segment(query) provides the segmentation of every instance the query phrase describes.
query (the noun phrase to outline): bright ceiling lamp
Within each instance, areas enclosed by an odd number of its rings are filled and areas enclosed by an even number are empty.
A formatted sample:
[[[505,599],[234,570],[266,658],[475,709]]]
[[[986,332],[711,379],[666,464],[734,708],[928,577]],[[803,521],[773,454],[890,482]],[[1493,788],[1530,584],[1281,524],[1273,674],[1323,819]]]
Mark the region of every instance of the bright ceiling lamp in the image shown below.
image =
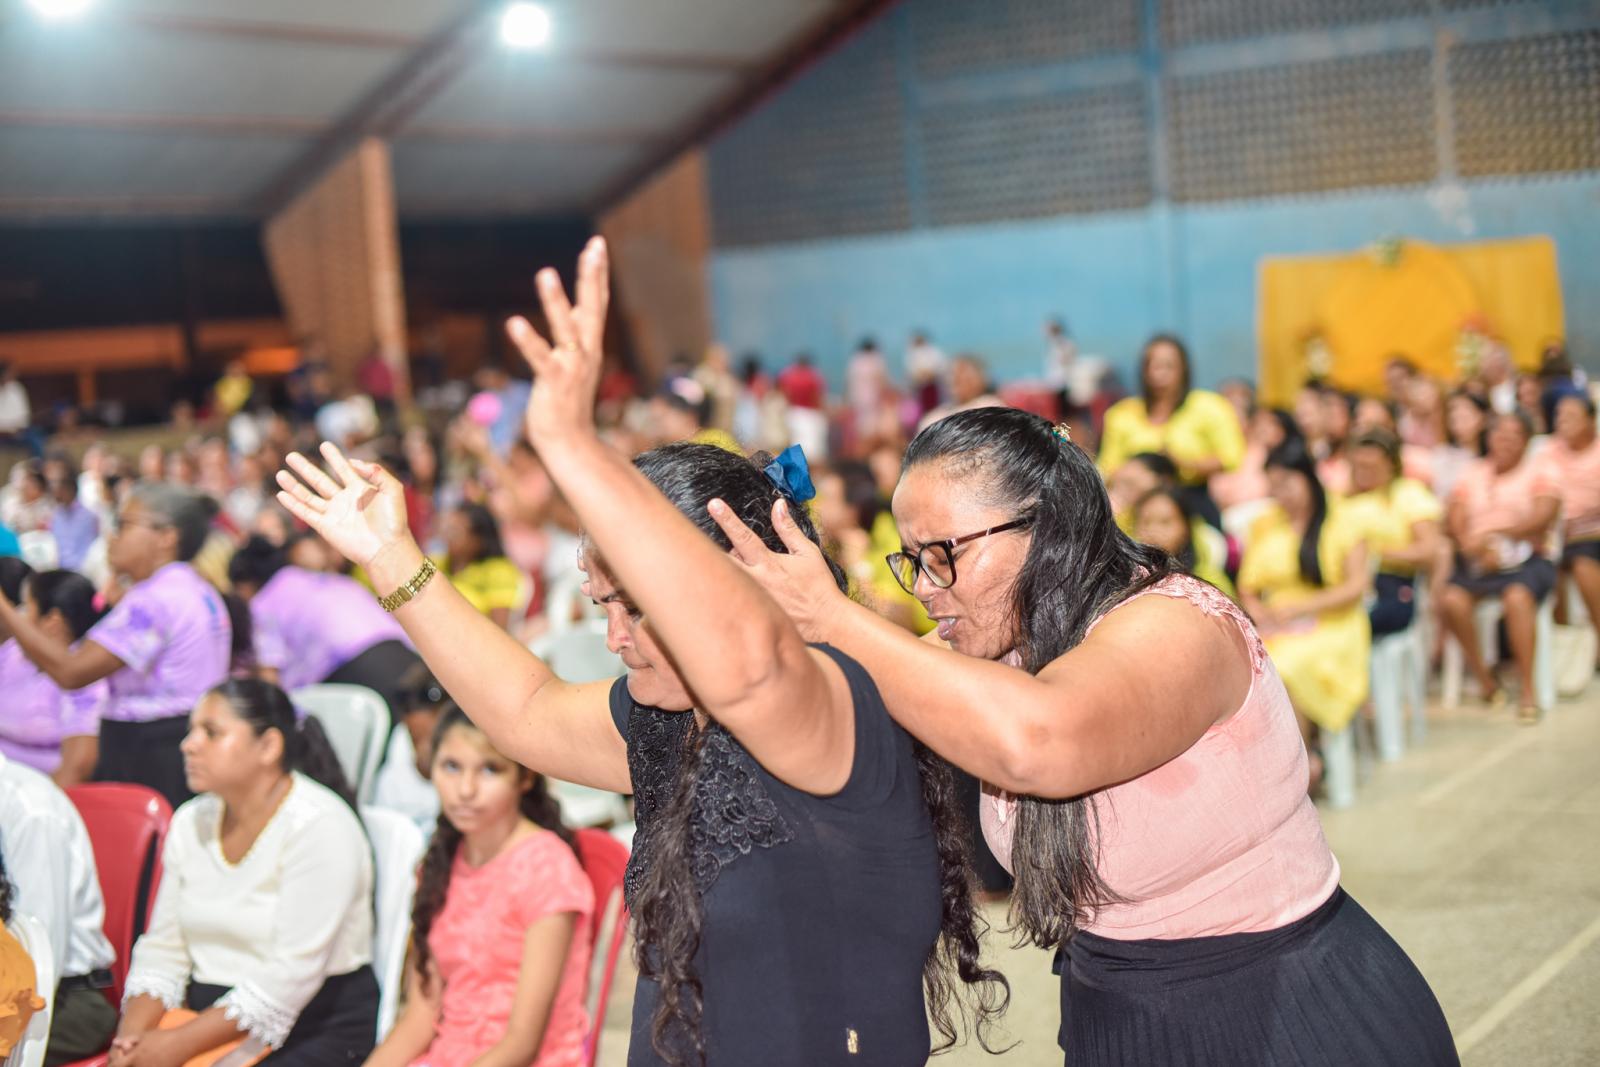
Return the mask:
[[[48,18],[60,18],[76,16],[82,14],[90,5],[93,0],[29,0],[30,5],[40,14]]]
[[[500,23],[500,34],[502,42],[510,47],[520,49],[532,49],[541,47],[547,43],[551,30],[551,20],[548,12],[538,4],[523,2],[517,2],[506,5]]]

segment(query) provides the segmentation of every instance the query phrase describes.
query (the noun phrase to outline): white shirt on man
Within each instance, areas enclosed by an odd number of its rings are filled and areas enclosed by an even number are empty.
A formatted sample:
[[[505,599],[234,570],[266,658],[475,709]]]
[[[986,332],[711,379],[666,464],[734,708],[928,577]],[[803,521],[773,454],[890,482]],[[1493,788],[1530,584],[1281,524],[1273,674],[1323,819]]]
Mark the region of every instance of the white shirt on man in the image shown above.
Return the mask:
[[[4,857],[6,873],[16,888],[14,911],[36,917],[47,931],[55,959],[56,973],[65,977],[83,976],[111,966],[116,955],[103,930],[105,910],[92,846],[83,819],[69,797],[46,776],[0,753],[0,852]]]
[[[163,850],[163,874],[148,930],[135,943],[124,999],[149,994],[173,1009],[182,1008],[190,981],[231,987],[218,1002],[260,1044],[280,1048],[302,1012],[328,978],[349,973],[371,962],[373,943],[373,874],[371,849],[357,816],[340,797],[315,781],[296,772],[289,792],[245,856],[235,865],[223,856],[220,839],[224,803],[213,794],[204,794],[182,805],[173,817]]]

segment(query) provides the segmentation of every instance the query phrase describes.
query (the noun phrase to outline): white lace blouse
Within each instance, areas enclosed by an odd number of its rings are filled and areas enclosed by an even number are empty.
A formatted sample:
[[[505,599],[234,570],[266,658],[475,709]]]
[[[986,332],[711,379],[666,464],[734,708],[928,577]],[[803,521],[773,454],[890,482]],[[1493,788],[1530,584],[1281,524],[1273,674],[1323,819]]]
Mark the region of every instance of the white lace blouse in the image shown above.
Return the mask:
[[[225,860],[220,846],[221,800],[208,793],[183,804],[174,815],[163,849],[163,875],[149,927],[134,946],[123,1002],[141,994],[156,997],[170,1009],[182,1008],[190,981],[231,987],[217,1003],[255,1040],[274,1049],[282,1046],[297,1018],[328,978],[351,972],[372,961],[372,899],[373,877],[370,846],[355,814],[336,794],[298,772],[284,801],[238,865]]]

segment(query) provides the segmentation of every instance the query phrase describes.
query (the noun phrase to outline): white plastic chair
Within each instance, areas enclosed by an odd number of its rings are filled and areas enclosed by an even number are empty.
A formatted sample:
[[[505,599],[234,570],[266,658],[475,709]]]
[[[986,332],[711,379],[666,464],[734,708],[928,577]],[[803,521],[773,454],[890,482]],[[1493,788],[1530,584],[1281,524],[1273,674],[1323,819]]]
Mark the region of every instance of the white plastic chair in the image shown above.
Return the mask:
[[[18,535],[20,557],[35,571],[53,570],[59,566],[59,549],[57,540],[51,532],[43,530],[36,530]]]
[[[1406,745],[1406,724],[1409,711],[1411,723],[1411,744],[1420,744],[1426,733],[1426,680],[1427,658],[1420,624],[1421,614],[1420,605],[1418,613],[1405,630],[1375,639],[1372,645],[1370,668],[1370,690],[1373,709],[1377,754],[1380,761],[1391,762],[1403,756]]]
[[[1333,809],[1343,809],[1352,806],[1355,800],[1357,776],[1357,758],[1355,742],[1355,722],[1336,733],[1323,731],[1320,736],[1320,748],[1323,759],[1323,791],[1326,805]]]
[[[374,807],[362,807],[361,814],[373,847],[375,862],[375,915],[373,965],[380,987],[377,1039],[380,1044],[395,1023],[404,989],[404,970],[411,924],[410,915],[416,885],[417,867],[427,846],[423,834],[411,820],[396,812]]]
[[[587,620],[540,636],[529,643],[530,650],[548,665],[559,678],[570,683],[583,683],[619,677],[627,670],[620,657],[608,648],[605,620]]]
[[[603,619],[576,623],[569,628],[546,634],[530,643],[530,650],[547,664],[557,676],[568,682],[582,683],[620,677],[626,669],[620,658],[607,647],[606,625]],[[550,791],[561,806],[563,822],[576,828],[618,824],[628,819],[626,803],[620,795],[550,778]]]
[[[604,610],[583,595],[582,587],[586,577],[582,571],[575,568],[551,581],[546,591],[543,612],[548,624],[546,635],[561,633],[591,621],[604,619]]]
[[[45,1001],[45,1007],[34,1015],[21,1039],[4,1062],[6,1067],[41,1067],[45,1056],[58,977],[55,973],[55,958],[44,923],[31,915],[15,914],[8,927],[34,962],[36,977],[35,993]]]
[[[343,684],[317,684],[298,689],[289,695],[296,706],[319,719],[359,801],[365,803],[371,799],[378,769],[382,761],[390,730],[390,714],[387,704],[377,693],[363,686]]]
[[[1557,697],[1552,649],[1554,630],[1554,596],[1546,596],[1536,610],[1534,665],[1535,702],[1541,711],[1548,712],[1554,707]],[[1478,602],[1474,610],[1474,623],[1481,654],[1486,663],[1494,663],[1498,658],[1498,626],[1503,617],[1503,606],[1498,596],[1490,596]],[[1446,638],[1441,669],[1442,703],[1447,708],[1459,708],[1465,667],[1465,656],[1459,644],[1452,636]]]

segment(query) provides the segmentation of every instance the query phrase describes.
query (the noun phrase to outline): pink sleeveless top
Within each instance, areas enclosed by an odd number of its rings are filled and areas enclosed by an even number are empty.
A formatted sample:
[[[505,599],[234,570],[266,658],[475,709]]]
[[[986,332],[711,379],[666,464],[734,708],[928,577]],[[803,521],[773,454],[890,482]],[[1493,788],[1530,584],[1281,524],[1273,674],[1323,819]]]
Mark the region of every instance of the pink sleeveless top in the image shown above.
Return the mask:
[[[1093,794],[1099,821],[1099,870],[1107,886],[1124,901],[1101,908],[1085,932],[1117,939],[1184,938],[1273,930],[1309,915],[1336,890],[1341,875],[1307,791],[1308,761],[1289,698],[1251,622],[1229,599],[1212,587],[1186,575],[1176,575],[1141,594],[1185,599],[1211,616],[1223,615],[1237,623],[1251,652],[1252,684],[1242,705],[1229,719],[1210,727],[1188,751],[1142,776]],[[1010,870],[1016,801],[986,785],[979,819],[992,852]]]

